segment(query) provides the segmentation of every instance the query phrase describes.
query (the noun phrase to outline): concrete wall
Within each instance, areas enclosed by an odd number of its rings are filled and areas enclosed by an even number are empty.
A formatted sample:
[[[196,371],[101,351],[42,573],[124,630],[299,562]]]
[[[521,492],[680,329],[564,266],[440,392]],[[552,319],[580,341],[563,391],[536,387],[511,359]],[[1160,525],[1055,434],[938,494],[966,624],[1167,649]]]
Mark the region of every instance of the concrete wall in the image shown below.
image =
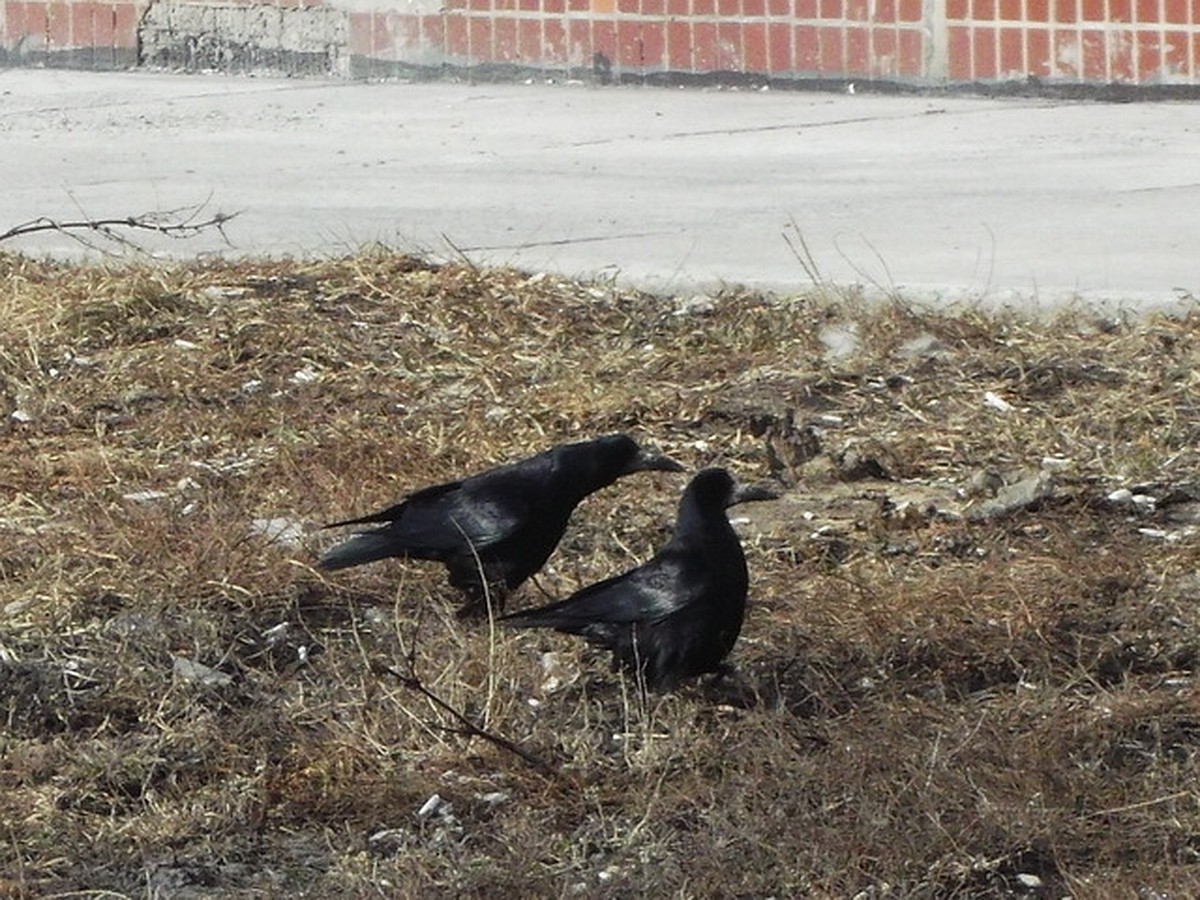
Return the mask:
[[[620,81],[874,81],[909,85],[1049,83],[1071,85],[1200,86],[1200,0],[327,0],[161,0],[130,2],[91,2],[87,0],[0,0],[0,65],[38,65],[109,69],[146,65],[179,69],[318,73],[357,77],[436,76],[453,70],[479,78],[532,74]]]

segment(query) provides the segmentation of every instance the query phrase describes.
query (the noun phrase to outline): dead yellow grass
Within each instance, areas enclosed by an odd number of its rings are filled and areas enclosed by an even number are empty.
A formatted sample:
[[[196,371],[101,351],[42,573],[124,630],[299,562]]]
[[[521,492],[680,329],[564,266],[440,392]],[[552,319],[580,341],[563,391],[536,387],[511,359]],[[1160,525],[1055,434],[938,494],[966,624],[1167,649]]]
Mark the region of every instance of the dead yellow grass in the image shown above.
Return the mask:
[[[118,267],[60,265],[0,254],[0,717],[0,896],[143,896],[1184,897],[1200,892],[1200,793],[1197,789],[1200,518],[1200,316],[1108,322],[1071,312],[1054,320],[861,304],[850,294],[781,299],[729,291],[706,309],[597,284],[422,261],[377,251],[343,259]],[[797,485],[787,501],[746,510],[752,601],[732,681],[643,699],[596,655],[559,636],[502,632],[455,620],[443,573],[430,565],[390,563],[324,576],[311,568],[323,521],[367,511],[411,489],[573,439],[627,429],[694,467],[720,463],[753,480],[774,474]],[[682,478],[632,477],[586,501],[539,584],[554,597],[644,559],[665,539]],[[975,520],[928,498],[965,499],[980,478],[1052,470],[1054,490],[1029,508]],[[477,726],[518,744],[539,766],[479,736],[385,668],[410,675]],[[301,526],[301,545],[271,539],[257,519]],[[1118,487],[1158,498],[1158,506],[1105,500]],[[844,357],[826,350],[830,329],[855,337]],[[512,606],[544,599],[529,585]]]

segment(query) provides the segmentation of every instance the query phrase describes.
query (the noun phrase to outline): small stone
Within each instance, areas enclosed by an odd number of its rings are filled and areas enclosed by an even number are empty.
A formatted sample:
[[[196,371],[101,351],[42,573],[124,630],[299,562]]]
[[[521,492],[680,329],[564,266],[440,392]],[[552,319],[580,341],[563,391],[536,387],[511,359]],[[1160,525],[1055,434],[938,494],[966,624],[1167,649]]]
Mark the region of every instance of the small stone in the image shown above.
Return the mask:
[[[232,684],[233,679],[230,675],[182,656],[173,656],[173,673],[182,680],[195,682],[208,686],[216,686],[223,687]]]
[[[1043,882],[1041,878],[1031,873],[1020,873],[1016,875],[1016,880],[1023,886],[1029,889],[1035,889],[1042,886]]]

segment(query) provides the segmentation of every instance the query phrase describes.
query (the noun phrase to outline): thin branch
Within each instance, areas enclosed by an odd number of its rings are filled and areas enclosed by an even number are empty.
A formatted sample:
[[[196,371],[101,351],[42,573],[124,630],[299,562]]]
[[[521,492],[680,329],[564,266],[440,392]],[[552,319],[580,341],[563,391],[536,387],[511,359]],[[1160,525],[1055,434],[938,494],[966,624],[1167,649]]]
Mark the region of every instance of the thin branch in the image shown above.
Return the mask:
[[[457,733],[481,738],[519,757],[532,767],[549,776],[555,776],[559,773],[550,764],[506,738],[478,726],[463,713],[448,703],[424,685],[414,671],[407,675],[386,664],[378,663],[375,668],[378,673],[390,675],[403,686],[420,694],[449,715],[463,727]]]
[[[163,211],[148,212],[124,217],[104,218],[88,218],[64,221],[41,217],[16,225],[0,234],[0,242],[41,232],[58,232],[93,247],[80,233],[94,234],[120,245],[140,249],[135,242],[120,233],[120,229],[151,232],[175,239],[188,239],[208,230],[216,230],[227,245],[232,245],[223,227],[239,214],[219,212],[205,215],[206,201],[200,204]]]

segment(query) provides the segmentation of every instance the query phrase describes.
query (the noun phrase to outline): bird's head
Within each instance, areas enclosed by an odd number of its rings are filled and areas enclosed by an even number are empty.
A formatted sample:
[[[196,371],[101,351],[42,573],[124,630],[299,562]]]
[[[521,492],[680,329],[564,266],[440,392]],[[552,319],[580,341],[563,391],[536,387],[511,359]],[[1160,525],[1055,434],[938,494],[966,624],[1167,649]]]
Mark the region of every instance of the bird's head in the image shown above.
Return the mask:
[[[702,506],[707,508],[724,509],[746,502],[779,499],[778,493],[764,486],[748,483],[740,483],[724,468],[714,467],[703,470],[695,475],[689,484],[685,493],[692,496]]]
[[[651,448],[641,446],[632,438],[624,434],[618,434],[599,439],[610,444],[615,454],[619,453],[625,461],[620,474],[625,475],[643,471],[683,472],[684,468],[681,464],[662,453]]]

